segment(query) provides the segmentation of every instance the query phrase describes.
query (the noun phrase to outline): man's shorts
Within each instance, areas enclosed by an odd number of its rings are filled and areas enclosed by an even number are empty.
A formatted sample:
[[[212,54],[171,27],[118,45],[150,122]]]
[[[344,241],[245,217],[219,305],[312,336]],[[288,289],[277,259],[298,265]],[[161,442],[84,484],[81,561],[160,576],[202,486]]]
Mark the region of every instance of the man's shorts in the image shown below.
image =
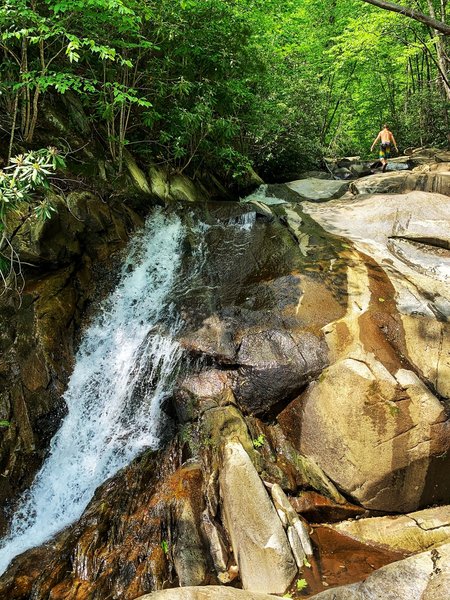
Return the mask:
[[[383,159],[387,159],[390,158],[391,154],[391,144],[389,143],[382,143],[380,147],[379,156],[380,159],[385,158]]]

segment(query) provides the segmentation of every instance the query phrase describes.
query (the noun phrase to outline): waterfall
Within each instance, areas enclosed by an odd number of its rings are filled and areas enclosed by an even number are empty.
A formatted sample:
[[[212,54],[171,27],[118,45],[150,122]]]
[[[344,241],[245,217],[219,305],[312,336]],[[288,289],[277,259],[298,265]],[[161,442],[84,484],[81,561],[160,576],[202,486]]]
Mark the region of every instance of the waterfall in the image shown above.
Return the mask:
[[[161,402],[170,393],[182,352],[173,337],[176,327],[176,319],[172,314],[164,334],[160,326],[171,311],[170,294],[181,264],[181,242],[184,237],[184,227],[177,216],[157,211],[147,222],[143,231],[132,241],[116,288],[102,305],[98,315],[86,330],[77,355],[74,370],[64,396],[68,409],[67,415],[52,441],[49,455],[21,503],[12,521],[10,532],[0,545],[0,574],[15,556],[32,547],[39,545],[63,528],[79,518],[99,485],[127,464],[145,448],[156,448],[160,440]]]
[[[230,217],[227,222],[227,226],[236,226],[242,230],[247,232],[251,231],[251,230],[254,225],[256,221],[256,214],[255,210],[250,212],[246,212],[238,216]]]

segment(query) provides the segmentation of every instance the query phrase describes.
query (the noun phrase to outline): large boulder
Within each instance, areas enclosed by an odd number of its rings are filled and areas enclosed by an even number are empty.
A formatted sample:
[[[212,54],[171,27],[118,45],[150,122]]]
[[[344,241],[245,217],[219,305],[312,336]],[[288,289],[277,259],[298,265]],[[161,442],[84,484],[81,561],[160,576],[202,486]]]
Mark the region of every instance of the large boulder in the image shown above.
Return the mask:
[[[252,414],[263,414],[268,412],[279,403],[297,393],[305,386],[307,382],[319,374],[328,363],[326,346],[323,340],[308,332],[287,332],[271,330],[248,335],[243,339],[238,352],[236,361],[239,366],[237,373],[231,376],[234,392],[239,404]]]
[[[337,180],[327,180],[315,178],[310,178],[290,182],[285,184],[299,196],[299,200],[306,200],[316,202],[324,202],[341,196],[348,190],[348,182]]]
[[[223,519],[231,540],[234,556],[238,565],[243,587],[248,590],[267,593],[284,593],[297,573],[297,568],[285,533],[279,517],[256,470],[247,453],[239,442],[230,441],[224,446],[222,470],[219,477],[223,511]]]
[[[447,600],[450,586],[450,543],[437,548],[405,559],[381,568],[368,577],[365,581],[346,586],[337,587],[320,593],[312,597],[310,600]]]
[[[231,364],[235,368],[228,371],[211,370],[205,373],[190,377],[181,383],[179,397],[184,406],[188,406],[187,397],[193,399],[195,404],[201,403],[212,395],[218,396],[225,386],[231,388],[239,405],[248,413],[256,415],[263,415],[272,411],[281,402],[299,393],[311,379],[317,376],[328,363],[326,345],[323,338],[306,331],[301,332],[270,329],[244,335],[238,347],[224,323],[219,323],[213,328],[207,322],[199,331],[199,338],[194,343],[194,335],[182,340],[184,347],[195,347],[197,352],[201,351],[214,358],[223,365]]]
[[[441,501],[447,498],[450,492],[448,483],[435,468],[450,447],[450,423],[446,417],[444,407],[411,371],[399,370],[394,377],[381,364],[367,357],[365,362],[348,358],[337,362],[323,372],[319,382],[313,384],[304,397],[302,403],[303,414],[299,429],[299,446],[302,453],[313,458],[333,482],[368,509],[400,512],[413,510],[430,501]]]

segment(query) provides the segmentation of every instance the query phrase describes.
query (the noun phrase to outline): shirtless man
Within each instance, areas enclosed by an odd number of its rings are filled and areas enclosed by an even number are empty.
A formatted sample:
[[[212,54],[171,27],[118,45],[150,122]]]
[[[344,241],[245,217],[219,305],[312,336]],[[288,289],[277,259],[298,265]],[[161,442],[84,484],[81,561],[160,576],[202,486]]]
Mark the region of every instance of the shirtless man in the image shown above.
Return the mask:
[[[391,148],[393,144],[397,152],[398,152],[397,144],[393,135],[391,131],[389,130],[388,125],[384,124],[382,129],[377,136],[373,143],[371,147],[371,152],[379,139],[380,141],[380,148],[379,157],[381,162],[383,166],[381,171],[385,172],[387,167],[387,159],[390,158]]]

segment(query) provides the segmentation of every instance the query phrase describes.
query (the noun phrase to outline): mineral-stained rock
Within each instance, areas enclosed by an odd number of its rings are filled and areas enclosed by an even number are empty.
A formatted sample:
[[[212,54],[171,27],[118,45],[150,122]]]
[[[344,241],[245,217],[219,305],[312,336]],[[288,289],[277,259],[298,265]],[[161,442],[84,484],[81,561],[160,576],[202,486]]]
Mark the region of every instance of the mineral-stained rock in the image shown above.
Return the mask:
[[[310,600],[447,600],[450,587],[450,543],[437,548],[388,565],[376,571],[363,582],[331,589],[323,592],[312,597]]]
[[[192,463],[178,468],[179,462],[177,449],[173,446],[164,452],[154,453],[147,452],[102,485],[78,522],[59,534],[50,542],[37,549],[30,550],[15,559],[9,569],[0,579],[0,598],[28,600],[32,591],[35,600],[43,600],[50,597],[56,600],[72,597],[77,600],[93,597],[108,597],[130,600],[151,590],[160,589],[165,585],[200,585],[209,583],[209,565],[208,552],[200,529],[201,515],[206,503],[202,494],[202,472],[198,464]]]
[[[206,577],[208,565],[205,548],[199,528],[200,518],[200,510],[202,506],[201,490],[202,482],[202,470],[198,465],[192,464],[180,471],[181,484],[179,488],[177,502],[174,503],[173,516],[175,524],[175,540],[172,551],[173,560],[180,586],[199,585],[206,582]]]
[[[308,211],[328,230],[352,239],[359,250],[372,257],[380,266],[379,275],[371,277],[374,302],[385,311],[388,303],[393,301],[393,309],[402,315],[402,323],[398,323],[396,340],[392,340],[398,357],[404,355],[439,394],[447,396],[450,359],[447,351],[450,309],[450,297],[448,281],[449,261],[448,250],[450,243],[450,197],[424,192],[411,192],[407,194],[390,195],[386,194],[358,197],[352,202],[342,203],[339,199],[323,206],[308,205]],[[377,283],[382,277],[389,281],[392,289],[381,292]],[[386,328],[387,323],[379,329],[381,334]],[[354,295],[354,287],[348,290]]]
[[[276,511],[252,462],[240,443],[228,442],[225,446],[223,454],[223,465],[220,475],[220,487],[223,505],[223,520],[230,537],[234,555],[238,565],[241,578],[244,588],[255,592],[276,593],[283,593],[290,584],[297,572],[297,568],[285,533]]]
[[[177,589],[164,590],[143,596],[136,600],[274,600],[280,597],[276,596],[226,587],[216,586],[205,586],[203,587],[188,587]]]
[[[348,503],[339,504],[322,495],[312,491],[303,491],[298,496],[289,498],[292,507],[308,521],[313,523],[324,522],[328,523],[358,517],[366,512],[362,507]]]
[[[441,546],[450,539],[450,505],[422,510],[400,516],[387,516],[345,521],[332,526],[336,530],[362,542],[376,544],[381,544],[399,550],[410,552],[420,552]]]
[[[300,448],[302,453],[313,458],[329,477],[342,489],[367,508],[397,512],[416,509],[425,503],[445,500],[450,493],[448,481],[435,471],[436,464],[450,448],[450,425],[442,405],[411,371],[401,370],[394,377],[378,363],[369,363],[347,358],[335,363],[322,374],[320,381],[311,386],[303,400],[303,417],[299,428]]]
[[[410,553],[374,544],[364,543],[325,525],[318,525],[312,527],[312,538],[315,550],[315,556],[310,561],[313,567],[312,569],[304,569],[302,574],[308,579],[308,593],[312,595],[330,587],[336,587],[363,580],[378,569],[386,565],[406,558]],[[320,568],[313,568],[316,560]]]

